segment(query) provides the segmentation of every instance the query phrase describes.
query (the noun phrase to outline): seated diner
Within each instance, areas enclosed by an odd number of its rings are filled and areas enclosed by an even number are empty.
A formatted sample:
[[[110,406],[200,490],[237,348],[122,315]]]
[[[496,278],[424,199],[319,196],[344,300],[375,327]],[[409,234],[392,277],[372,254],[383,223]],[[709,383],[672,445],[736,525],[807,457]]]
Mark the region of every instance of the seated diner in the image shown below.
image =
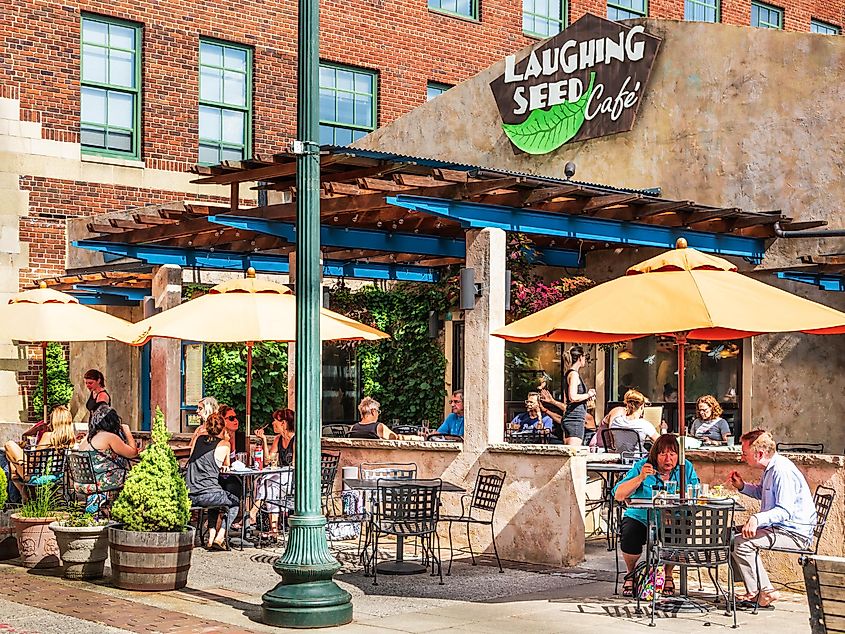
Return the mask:
[[[526,411],[519,414],[511,420],[511,427],[512,431],[521,432],[546,429],[551,431],[552,425],[552,421],[551,417],[541,412],[538,392],[531,392],[527,395],[525,403]]]
[[[463,390],[459,389],[454,391],[449,402],[452,411],[438,428],[436,432],[440,434],[446,434],[463,437],[464,431],[464,413]]]
[[[395,440],[400,439],[400,436],[378,420],[380,412],[380,403],[374,399],[367,396],[362,399],[358,406],[358,408],[361,418],[360,422],[355,423],[349,433],[349,438]]]
[[[640,445],[643,449],[647,447],[647,441],[655,442],[659,435],[655,427],[649,422],[643,419],[646,402],[645,396],[637,390],[631,389],[624,394],[625,413],[612,419],[610,423],[610,429],[624,429],[636,431],[639,437]],[[637,447],[621,447],[617,441],[617,451],[632,451]]]
[[[229,442],[223,417],[218,413],[213,413],[206,422],[206,434],[197,438],[187,464],[186,481],[192,506],[208,507],[208,537],[207,548],[214,550],[228,550],[226,535],[237,517],[240,501],[237,495],[223,488],[220,483],[220,472],[229,468],[231,446]],[[223,517],[217,512],[220,507],[227,508],[225,527],[223,523]]]
[[[257,526],[258,512],[263,505],[269,520],[269,530],[261,536],[272,539],[278,538],[280,512],[293,507],[287,502],[291,473],[282,471],[258,476],[255,483],[254,502],[250,511],[250,525]],[[256,430],[255,434],[262,441],[264,455],[269,466],[293,467],[295,439],[295,415],[292,409],[278,409],[273,412],[272,417],[273,430],[276,435],[272,443],[269,447],[263,428]]]
[[[614,499],[619,503],[623,503],[630,499],[652,499],[654,490],[667,490],[667,482],[680,483],[679,448],[677,437],[671,434],[665,434],[656,439],[647,457],[636,462],[613,490]],[[647,542],[648,526],[648,510],[640,508],[625,508],[620,527],[620,545],[627,572],[623,586],[623,597],[633,597],[633,572]],[[674,595],[675,587],[674,580],[672,576],[673,566],[667,565],[665,569],[665,584],[663,590],[664,597]],[[698,485],[698,477],[691,462],[687,460],[685,464],[685,480],[687,484]]]
[[[75,439],[72,417],[69,410],[66,406],[57,406],[52,411],[50,417],[50,425],[47,431],[43,431],[38,438],[35,448],[41,449],[49,447],[60,449],[66,449],[73,446]],[[24,449],[17,443],[9,440],[4,447],[14,485],[21,491],[24,475]]]
[[[86,512],[99,515],[106,515],[111,496],[122,488],[129,466],[128,460],[137,457],[138,449],[128,425],[124,424],[116,411],[106,404],[101,404],[91,415],[89,434],[79,445],[79,450],[90,452],[96,484],[74,484],[74,489],[78,494],[87,496],[86,505]]]
[[[690,433],[705,444],[720,444],[728,440],[731,434],[729,425],[725,419],[721,417],[723,410],[714,396],[710,395],[704,395],[697,399],[696,404],[698,416],[693,421],[690,427]]]

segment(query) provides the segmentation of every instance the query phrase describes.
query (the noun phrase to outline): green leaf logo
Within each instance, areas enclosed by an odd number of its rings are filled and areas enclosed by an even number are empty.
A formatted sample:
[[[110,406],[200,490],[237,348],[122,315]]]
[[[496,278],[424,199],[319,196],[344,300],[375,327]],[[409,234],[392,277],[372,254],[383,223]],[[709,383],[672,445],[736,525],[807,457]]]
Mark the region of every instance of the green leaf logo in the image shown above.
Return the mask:
[[[521,150],[529,154],[545,154],[558,148],[574,137],[580,129],[584,121],[586,105],[594,87],[595,72],[591,72],[589,86],[579,100],[573,103],[568,102],[554,105],[548,109],[537,109],[531,112],[526,120],[519,124],[502,124],[504,131],[513,144]]]

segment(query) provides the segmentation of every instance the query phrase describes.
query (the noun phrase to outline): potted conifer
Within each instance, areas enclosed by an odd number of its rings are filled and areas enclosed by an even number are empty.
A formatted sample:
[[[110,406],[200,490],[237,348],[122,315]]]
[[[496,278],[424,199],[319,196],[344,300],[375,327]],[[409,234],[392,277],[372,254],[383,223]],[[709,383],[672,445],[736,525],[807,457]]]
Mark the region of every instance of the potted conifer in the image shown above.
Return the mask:
[[[194,529],[189,526],[190,506],[187,487],[179,469],[176,457],[168,443],[170,435],[166,429],[162,412],[157,408],[150,445],[141,455],[141,462],[130,471],[123,488],[112,508],[111,517],[118,524],[109,527],[109,551],[114,585],[124,589],[149,591],[177,589],[186,586],[194,538]]]
[[[105,561],[108,557],[108,536],[107,529],[110,521],[97,519],[90,513],[84,513],[76,508],[64,518],[51,523],[49,527],[55,535],[63,565],[63,574],[66,579],[96,579],[103,577]]]
[[[48,528],[49,524],[63,516],[61,501],[55,484],[45,484],[36,487],[34,496],[21,506],[11,517],[15,530],[21,562],[25,568],[53,568],[60,566],[59,550],[54,533]]]

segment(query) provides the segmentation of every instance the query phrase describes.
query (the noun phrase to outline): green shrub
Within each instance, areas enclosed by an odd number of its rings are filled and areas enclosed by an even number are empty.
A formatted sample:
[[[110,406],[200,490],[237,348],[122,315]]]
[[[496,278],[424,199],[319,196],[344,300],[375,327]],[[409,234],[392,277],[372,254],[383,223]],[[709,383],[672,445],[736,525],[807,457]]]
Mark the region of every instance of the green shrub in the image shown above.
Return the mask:
[[[46,363],[47,367],[47,378],[48,410],[60,405],[68,405],[73,395],[73,385],[69,379],[68,365],[63,348],[60,343],[50,342],[47,347]],[[32,397],[33,409],[38,416],[43,412],[43,383],[39,359],[39,374],[38,385]]]
[[[125,530],[149,532],[167,532],[182,531],[189,520],[190,508],[187,486],[179,471],[179,466],[174,453],[168,443],[170,436],[166,429],[162,412],[157,407],[152,432],[152,443],[142,454],[141,461],[129,473],[123,489],[114,504],[111,515],[112,519],[123,524]]]
[[[70,510],[65,518],[58,521],[59,525],[67,527],[87,527],[104,526],[108,524],[109,520],[97,520],[92,513],[82,511],[80,508],[75,507]]]
[[[30,518],[49,518],[64,510],[65,506],[59,494],[58,487],[54,484],[46,484],[35,487],[35,495],[22,505],[18,513],[21,517]]]
[[[0,510],[3,509],[8,498],[8,483],[7,478],[3,469],[0,469]]]

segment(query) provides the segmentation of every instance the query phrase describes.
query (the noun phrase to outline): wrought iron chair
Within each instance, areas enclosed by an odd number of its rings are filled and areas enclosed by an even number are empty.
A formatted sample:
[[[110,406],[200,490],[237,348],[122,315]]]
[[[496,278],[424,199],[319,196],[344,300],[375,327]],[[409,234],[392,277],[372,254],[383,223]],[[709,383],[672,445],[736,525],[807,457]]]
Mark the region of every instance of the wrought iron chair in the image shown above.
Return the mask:
[[[776,448],[778,452],[791,453],[816,454],[824,454],[824,443],[777,443]]]
[[[65,479],[65,463],[67,450],[63,448],[45,447],[41,448],[28,448],[24,450],[23,486],[25,499],[29,499],[36,487],[49,484],[57,487],[63,499],[67,499],[67,489]]]
[[[283,539],[282,544],[286,543],[287,533],[287,517],[293,507],[293,480],[292,473],[277,472],[259,476],[256,482],[256,499],[259,490],[263,492],[262,496],[254,502],[261,502],[258,511],[258,521],[255,534],[257,547],[262,548],[265,544],[270,545],[277,541],[272,530],[273,516],[276,516],[276,530],[278,537]],[[268,533],[264,534],[265,529]]]
[[[816,512],[816,524],[814,525],[812,537],[806,548],[801,548],[796,543],[796,547],[768,547],[764,549],[775,552],[793,553],[799,555],[799,563],[807,557],[817,554],[821,539],[832,507],[836,492],[833,488],[822,485],[818,485],[813,496],[813,500]],[[755,566],[759,583],[759,574],[760,558],[758,549],[755,559]],[[759,586],[752,613],[757,614],[760,590]]]
[[[359,468],[360,480],[378,480],[382,479],[397,480],[408,480],[417,478],[417,465],[413,463],[362,463]],[[353,521],[359,521],[364,529],[359,537],[359,557],[365,569],[368,570],[367,551],[371,537],[368,528],[376,498],[376,493],[374,489],[365,497],[363,515],[353,518]]]
[[[345,438],[348,437],[353,425],[349,424],[331,424],[322,426],[322,433],[323,437]]]
[[[105,501],[98,504],[97,514],[108,518],[110,505],[123,487],[123,481],[126,472],[123,468],[123,477],[118,478],[121,483],[110,486],[103,486],[103,478],[98,478],[94,465],[91,451],[67,450],[67,468],[70,484],[75,495],[92,495],[103,496]],[[120,470],[116,463],[115,470]]]
[[[470,525],[474,524],[490,526],[493,547],[500,573],[504,573],[499,557],[495,537],[494,520],[496,507],[502,490],[506,475],[506,471],[484,468],[480,468],[477,475],[472,493],[461,496],[461,515],[443,515],[440,520],[448,522],[450,554],[450,560],[447,576],[451,574],[451,569],[454,556],[454,551],[451,531],[453,523],[462,523],[466,524],[467,546],[474,567],[476,563],[470,537]],[[463,548],[458,552],[466,552]]]
[[[372,551],[365,572],[371,562],[374,580],[373,585],[378,585],[378,546],[380,537],[390,535],[398,538],[417,537],[422,545],[424,565],[431,564],[432,570],[431,575],[439,574],[441,586],[443,584],[442,563],[439,555],[440,549],[437,531],[442,483],[440,479],[425,480],[393,479],[378,478],[376,494],[369,526],[372,544]]]
[[[321,452],[321,461],[320,465],[321,481],[321,496],[324,513],[328,512],[330,504],[334,503],[334,485],[340,459],[340,453]]]
[[[463,437],[455,435],[436,432],[432,432],[425,437],[426,441],[437,442],[463,442]]]
[[[733,571],[730,564],[733,533],[734,504],[711,504],[699,505],[693,503],[656,509],[657,537],[652,545],[650,563],[656,567],[667,565],[682,565],[688,568],[705,568],[716,588],[718,601],[720,595],[725,601],[725,616],[733,615],[733,628],[737,628]],[[728,570],[728,593],[722,589],[718,576],[718,566],[726,566]],[[653,592],[651,602],[651,616],[650,625],[654,626],[657,592]],[[641,602],[637,591],[637,611]]]
[[[616,428],[603,428],[601,431],[602,441],[606,450],[613,453],[620,453],[632,458],[635,457],[639,458],[644,457],[647,453],[644,448],[639,434],[636,430]]]

